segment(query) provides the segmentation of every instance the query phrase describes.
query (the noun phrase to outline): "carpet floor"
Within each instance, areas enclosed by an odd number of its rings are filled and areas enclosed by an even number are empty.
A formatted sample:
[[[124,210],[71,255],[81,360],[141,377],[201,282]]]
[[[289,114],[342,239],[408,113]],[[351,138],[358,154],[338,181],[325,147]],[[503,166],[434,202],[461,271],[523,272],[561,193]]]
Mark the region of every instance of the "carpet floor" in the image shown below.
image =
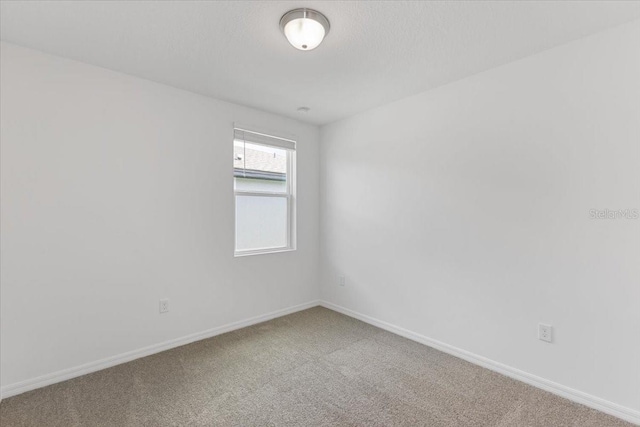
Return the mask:
[[[0,406],[1,427],[26,426],[413,426],[578,426],[583,427],[626,426],[630,424],[464,361],[327,309],[318,307],[184,346],[3,400]]]

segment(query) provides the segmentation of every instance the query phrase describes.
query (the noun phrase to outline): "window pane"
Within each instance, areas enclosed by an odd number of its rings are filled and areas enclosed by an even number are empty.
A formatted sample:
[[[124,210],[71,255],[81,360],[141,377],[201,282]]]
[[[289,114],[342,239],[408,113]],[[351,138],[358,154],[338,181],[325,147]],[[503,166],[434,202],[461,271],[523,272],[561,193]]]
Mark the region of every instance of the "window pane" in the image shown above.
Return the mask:
[[[234,142],[234,184],[236,190],[245,191],[260,191],[286,193],[287,189],[287,151],[279,148],[263,146],[257,144],[245,143],[236,139]]]
[[[287,247],[287,199],[283,197],[245,196],[236,195],[236,251],[270,248]]]

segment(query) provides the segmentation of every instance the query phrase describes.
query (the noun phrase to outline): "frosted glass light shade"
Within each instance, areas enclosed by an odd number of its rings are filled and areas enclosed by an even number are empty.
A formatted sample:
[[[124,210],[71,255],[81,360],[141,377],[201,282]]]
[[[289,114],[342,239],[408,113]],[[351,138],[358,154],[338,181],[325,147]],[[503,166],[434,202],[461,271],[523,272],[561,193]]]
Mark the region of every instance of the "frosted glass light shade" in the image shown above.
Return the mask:
[[[286,13],[281,19],[280,26],[285,36],[292,46],[300,50],[311,50],[317,47],[323,40],[329,30],[329,22],[325,16],[318,12],[310,9],[296,9]]]
[[[317,47],[322,41],[325,35],[325,31],[321,24],[313,20],[305,18],[298,19],[295,19],[286,24],[284,31],[286,37],[291,44],[296,48],[300,50],[311,50]]]

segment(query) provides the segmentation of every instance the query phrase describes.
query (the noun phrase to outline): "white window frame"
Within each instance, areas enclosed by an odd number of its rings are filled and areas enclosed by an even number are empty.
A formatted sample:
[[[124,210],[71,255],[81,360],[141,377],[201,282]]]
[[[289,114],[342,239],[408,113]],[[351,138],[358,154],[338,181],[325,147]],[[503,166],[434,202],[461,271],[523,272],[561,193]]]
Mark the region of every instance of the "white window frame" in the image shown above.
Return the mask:
[[[284,149],[287,154],[287,168],[286,193],[262,191],[254,191],[236,190],[234,177],[234,255],[236,257],[273,253],[296,251],[296,148],[290,149],[277,144],[272,145],[268,143],[269,138],[291,142],[295,146],[295,141],[287,138],[283,138],[252,130],[236,127],[234,129],[234,134],[233,143],[240,138],[237,137],[238,131],[259,136],[259,137],[264,138],[267,142],[257,142],[245,139],[241,141],[245,143],[257,144],[279,149]],[[272,197],[283,198],[287,200],[287,226],[286,245],[279,247],[260,248],[243,250],[237,250],[237,197]]]

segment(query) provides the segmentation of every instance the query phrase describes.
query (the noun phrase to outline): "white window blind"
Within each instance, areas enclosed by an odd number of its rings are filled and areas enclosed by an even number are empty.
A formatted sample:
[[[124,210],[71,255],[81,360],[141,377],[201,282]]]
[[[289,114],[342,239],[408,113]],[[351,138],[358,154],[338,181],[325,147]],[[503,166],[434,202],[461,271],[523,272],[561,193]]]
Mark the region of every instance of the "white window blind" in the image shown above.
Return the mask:
[[[234,139],[254,144],[256,144],[277,147],[288,150],[295,150],[296,142],[292,140],[268,135],[238,128],[234,128]]]

